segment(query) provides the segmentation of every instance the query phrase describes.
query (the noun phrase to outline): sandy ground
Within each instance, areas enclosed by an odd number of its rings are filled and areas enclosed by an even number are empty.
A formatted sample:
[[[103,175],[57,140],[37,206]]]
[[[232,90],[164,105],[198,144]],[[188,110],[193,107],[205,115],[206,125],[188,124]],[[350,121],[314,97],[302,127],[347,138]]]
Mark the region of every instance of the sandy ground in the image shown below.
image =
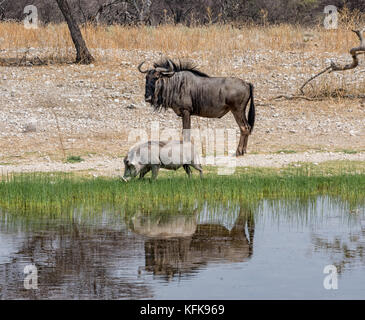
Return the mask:
[[[33,67],[1,67],[0,88],[0,172],[59,171],[89,170],[91,174],[118,175],[122,167],[122,158],[132,144],[127,136],[135,129],[143,129],[149,135],[153,123],[158,123],[161,132],[168,128],[181,130],[181,120],[171,111],[156,113],[144,101],[144,78],[136,69],[139,62],[146,59],[150,65],[162,55],[157,52],[119,50],[116,54],[120,57],[120,63],[107,62],[108,56],[105,52],[105,60],[89,66],[66,65],[56,65]],[[248,154],[236,162],[241,166],[281,166],[297,162],[321,162],[331,160],[348,160],[365,161],[365,98],[324,98],[319,101],[295,100],[272,100],[280,94],[292,94],[308,78],[323,67],[333,55],[329,53],[317,54],[294,52],[287,54],[270,50],[248,52],[238,52],[234,60],[229,62],[221,61],[226,66],[216,75],[236,76],[255,84],[256,118],[255,129],[248,142]],[[239,132],[233,117],[230,113],[220,119],[192,118],[192,128],[236,129],[237,137]],[[359,67],[355,71],[333,74],[339,85],[345,83],[348,88],[365,84],[364,60]],[[198,55],[191,57],[202,70],[210,74],[208,62],[201,60]],[[75,164],[64,163],[66,158],[71,155],[81,156],[85,161]],[[337,57],[340,61],[348,61],[348,55]],[[365,94],[365,88],[359,88]]]

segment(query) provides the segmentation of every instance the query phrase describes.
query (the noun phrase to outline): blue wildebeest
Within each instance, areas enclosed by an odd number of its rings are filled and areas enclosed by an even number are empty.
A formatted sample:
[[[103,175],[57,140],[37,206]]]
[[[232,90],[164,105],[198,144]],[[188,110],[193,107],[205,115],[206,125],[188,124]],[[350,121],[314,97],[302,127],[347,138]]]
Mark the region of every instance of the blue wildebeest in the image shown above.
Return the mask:
[[[252,132],[255,120],[255,109],[253,93],[253,85],[237,78],[229,77],[211,77],[197,69],[190,62],[182,62],[176,63],[169,59],[164,59],[154,64],[154,69],[142,70],[143,61],[137,68],[142,73],[146,73],[145,97],[145,101],[149,103],[157,110],[172,108],[175,113],[182,118],[183,125],[183,129],[191,129],[191,116],[195,116],[211,118],[220,118],[231,111],[239,127],[241,135],[236,154],[238,156],[242,155],[246,152],[248,137]],[[246,116],[246,108],[249,101],[251,101],[247,118]]]

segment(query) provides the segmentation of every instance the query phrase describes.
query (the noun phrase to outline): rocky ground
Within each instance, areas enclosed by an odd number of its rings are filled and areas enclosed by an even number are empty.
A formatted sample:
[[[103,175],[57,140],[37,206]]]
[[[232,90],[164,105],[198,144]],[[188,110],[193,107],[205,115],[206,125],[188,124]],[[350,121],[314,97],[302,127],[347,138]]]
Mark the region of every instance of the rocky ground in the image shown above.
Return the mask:
[[[120,50],[116,52],[94,52],[99,58],[97,63],[88,67],[69,64],[59,64],[43,66],[1,66],[0,84],[0,171],[58,171],[89,170],[93,174],[117,174],[121,167],[121,158],[132,144],[127,138],[134,129],[144,129],[149,135],[152,123],[158,123],[161,131],[167,128],[181,129],[181,120],[171,111],[156,113],[144,101],[144,78],[136,69],[139,62],[146,59],[150,64],[162,55],[158,52],[128,51]],[[346,98],[324,97],[320,101],[272,99],[280,94],[293,95],[305,80],[328,64],[333,55],[329,53],[317,54],[300,51],[285,53],[267,50],[251,52],[237,52],[230,61],[221,61],[213,66],[214,59],[201,60],[199,52],[191,57],[202,70],[213,75],[237,76],[255,84],[256,118],[255,130],[249,139],[248,155],[238,160],[238,164],[244,166],[280,166],[299,161],[318,162],[329,160],[352,160],[365,161],[365,77],[364,62],[355,70],[326,76],[319,81],[328,81],[351,92]],[[193,128],[210,129],[222,128],[233,129],[238,128],[231,114],[227,114],[223,119],[193,118],[192,124]],[[80,155],[85,161],[78,164],[63,163],[69,155]],[[34,57],[42,57],[42,52],[33,48],[28,56],[29,61]],[[349,59],[346,54],[335,59],[345,62]],[[316,88],[307,87],[309,91]]]

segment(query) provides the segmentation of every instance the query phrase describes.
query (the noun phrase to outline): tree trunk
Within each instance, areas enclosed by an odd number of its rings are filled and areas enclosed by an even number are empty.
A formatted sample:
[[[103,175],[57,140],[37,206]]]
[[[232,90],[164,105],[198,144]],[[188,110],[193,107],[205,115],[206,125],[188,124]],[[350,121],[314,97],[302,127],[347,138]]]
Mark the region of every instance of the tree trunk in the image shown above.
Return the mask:
[[[94,60],[93,56],[90,53],[82,36],[80,29],[75,20],[72,14],[67,0],[56,0],[57,3],[68,25],[73,42],[75,46],[77,52],[76,63],[85,64],[91,64]]]

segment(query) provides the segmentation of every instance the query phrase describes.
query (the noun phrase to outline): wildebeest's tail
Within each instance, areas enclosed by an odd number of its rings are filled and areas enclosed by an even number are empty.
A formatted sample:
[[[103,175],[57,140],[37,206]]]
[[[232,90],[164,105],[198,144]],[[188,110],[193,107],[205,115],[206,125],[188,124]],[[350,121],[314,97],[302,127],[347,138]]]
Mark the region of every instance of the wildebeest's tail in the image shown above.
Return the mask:
[[[255,112],[254,97],[253,92],[254,88],[252,84],[250,83],[249,82],[250,92],[250,98],[251,102],[250,103],[250,107],[248,115],[248,123],[250,126],[250,134],[253,130],[255,121]]]

